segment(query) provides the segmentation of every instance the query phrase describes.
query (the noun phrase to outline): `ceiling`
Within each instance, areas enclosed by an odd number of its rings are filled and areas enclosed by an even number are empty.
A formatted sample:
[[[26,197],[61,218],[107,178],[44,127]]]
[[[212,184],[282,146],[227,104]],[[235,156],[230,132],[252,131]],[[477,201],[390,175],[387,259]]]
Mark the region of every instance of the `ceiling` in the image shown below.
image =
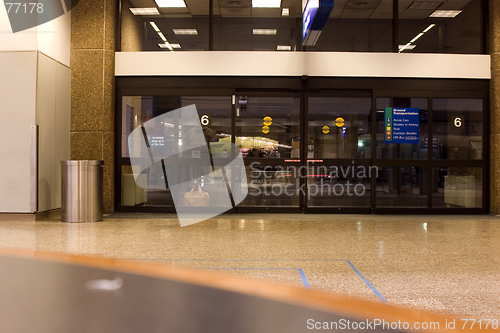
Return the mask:
[[[291,46],[293,51],[300,44],[302,0],[282,0],[281,8],[252,8],[252,0],[214,0],[214,50],[241,50],[276,51],[278,45]],[[416,49],[404,52],[481,53],[480,41],[481,25],[480,0],[399,0],[399,30],[400,44],[405,44],[431,24],[436,24],[436,27],[427,33],[416,43]],[[307,50],[347,52],[392,52],[392,0],[335,0],[335,6],[317,44]],[[207,0],[185,0],[186,8],[158,8],[161,16],[138,16],[137,20],[154,21],[171,44],[180,44],[181,48],[174,51],[208,50],[209,10]],[[157,44],[163,43],[154,30],[149,26],[147,30],[148,39],[143,48],[147,50],[161,50]],[[429,15],[437,9],[464,10],[455,18],[430,18]],[[133,7],[157,7],[154,0],[129,0]],[[172,29],[188,29],[197,29],[199,35],[175,35]],[[254,35],[252,29],[277,29],[277,35]],[[282,16],[282,8],[289,8],[290,16]]]
[[[252,8],[252,0],[213,0],[214,5],[213,9],[214,15],[224,17],[270,17],[277,18],[281,17],[281,7],[290,9],[290,17],[300,17],[302,14],[302,0],[282,0],[280,8]],[[393,0],[335,0],[334,9],[331,14],[330,18],[357,18],[392,19]],[[461,10],[472,0],[399,0],[399,15],[400,19],[419,19],[426,18],[436,9],[445,10],[443,9]],[[188,17],[209,15],[208,0],[184,0],[186,4],[187,8],[158,8],[163,17]],[[134,7],[157,7],[155,0],[129,0]],[[408,8],[414,3],[421,4],[420,8],[425,8],[425,5],[432,6],[436,6],[435,9],[414,9]]]

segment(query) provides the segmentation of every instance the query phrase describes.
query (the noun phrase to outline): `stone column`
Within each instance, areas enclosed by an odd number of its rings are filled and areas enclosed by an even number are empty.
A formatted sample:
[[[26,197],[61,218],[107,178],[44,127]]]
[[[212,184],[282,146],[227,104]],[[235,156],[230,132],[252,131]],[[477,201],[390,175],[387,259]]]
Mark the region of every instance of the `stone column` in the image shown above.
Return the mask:
[[[500,214],[500,0],[489,0],[490,40],[491,68],[492,68],[490,87],[490,116],[491,122],[490,153],[490,214]]]
[[[111,213],[114,209],[114,142],[115,138],[114,127],[114,100],[115,92],[114,88],[116,5],[116,0],[80,0],[71,12],[71,66],[72,70],[71,89],[71,159],[89,159],[104,160],[104,213]]]

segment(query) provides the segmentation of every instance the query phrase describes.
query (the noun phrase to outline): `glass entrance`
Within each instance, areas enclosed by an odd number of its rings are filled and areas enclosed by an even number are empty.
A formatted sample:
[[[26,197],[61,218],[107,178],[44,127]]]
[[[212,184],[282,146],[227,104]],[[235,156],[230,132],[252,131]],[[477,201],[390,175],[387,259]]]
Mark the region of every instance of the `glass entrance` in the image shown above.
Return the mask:
[[[222,79],[218,85],[261,87],[253,89],[217,88],[167,88],[121,88],[117,112],[121,125],[118,134],[116,180],[117,211],[175,212],[174,195],[170,192],[167,175],[174,179],[199,179],[207,168],[215,168],[217,160],[204,162],[195,152],[180,155],[175,163],[151,163],[150,156],[145,156],[144,162],[149,165],[135,178],[130,159],[131,151],[144,148],[139,143],[131,145],[127,138],[134,129],[144,127],[144,140],[151,151],[162,151],[170,142],[177,142],[180,153],[184,143],[189,141],[189,128],[179,128],[178,134],[166,131],[170,122],[153,131],[147,126],[147,122],[170,111],[192,105],[196,105],[206,142],[221,160],[229,154],[222,149],[229,143],[239,145],[245,166],[229,170],[225,179],[248,195],[239,205],[232,204],[231,212],[386,213],[430,212],[435,213],[485,213],[488,209],[489,156],[487,91],[474,91],[463,82],[462,90],[420,90],[416,88],[412,90],[378,90],[372,81],[363,81],[365,90],[336,84],[329,88],[308,90],[306,86],[319,87],[328,81],[310,79],[309,83],[294,84],[295,80],[270,82],[269,86],[247,79],[244,84],[236,79],[228,83]],[[212,176],[204,177],[199,185],[216,201],[226,189]],[[390,133],[408,138],[409,142],[397,142],[386,139]],[[405,122],[416,128],[418,135],[409,134],[403,129]],[[200,78],[196,81],[200,86],[213,84],[212,80]],[[388,122],[387,114],[397,116],[392,124]],[[190,191],[194,184],[187,184],[183,191]]]

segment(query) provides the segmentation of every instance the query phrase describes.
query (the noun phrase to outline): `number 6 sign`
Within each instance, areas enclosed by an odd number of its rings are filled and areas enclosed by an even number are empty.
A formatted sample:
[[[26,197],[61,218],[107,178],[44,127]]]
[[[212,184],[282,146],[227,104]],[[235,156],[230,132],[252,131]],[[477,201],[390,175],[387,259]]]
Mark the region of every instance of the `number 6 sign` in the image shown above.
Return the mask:
[[[201,116],[200,121],[201,125],[204,126],[210,126],[211,124],[211,116],[206,114],[205,114]]]

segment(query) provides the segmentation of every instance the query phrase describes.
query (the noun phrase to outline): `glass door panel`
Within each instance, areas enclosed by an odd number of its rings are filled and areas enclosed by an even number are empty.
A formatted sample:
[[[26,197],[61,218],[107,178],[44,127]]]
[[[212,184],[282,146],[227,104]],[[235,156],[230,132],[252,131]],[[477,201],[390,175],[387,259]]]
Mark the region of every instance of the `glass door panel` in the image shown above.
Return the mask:
[[[323,159],[344,159],[363,158],[367,159],[371,158],[371,99],[362,97],[358,98],[352,97],[309,97],[308,102],[308,146],[312,145],[314,149],[308,149],[308,158]]]
[[[147,147],[151,154],[164,159],[152,165],[149,157],[142,162],[145,167],[141,174],[135,179],[129,159],[123,159],[130,164],[123,164],[121,171],[121,206],[150,207],[168,207],[172,208],[174,203],[166,175],[170,175],[170,181],[182,182],[188,184],[180,191],[179,196],[191,190],[194,180],[214,169],[209,159],[197,150],[183,150],[183,144],[189,141],[192,134],[189,127],[182,126],[174,119],[168,122],[152,120],[178,108],[194,105],[197,110],[206,140],[212,147],[216,147],[218,142],[231,142],[231,115],[232,111],[231,96],[194,96],[159,95],[155,96],[122,96],[122,157],[127,158],[133,153],[137,154],[137,149]],[[212,177],[201,177],[201,187],[216,202],[225,188],[220,188],[217,176]],[[146,144],[141,144],[142,140],[129,145],[128,137],[132,131],[139,127],[143,127],[145,135],[143,139]],[[173,154],[176,158],[165,159]],[[175,151],[167,151],[167,147],[171,148]]]
[[[301,183],[299,173],[300,161],[300,96],[285,97],[264,95],[241,94],[236,97],[236,114],[235,143],[239,145],[245,161],[247,184],[241,184],[248,187],[248,196],[238,207],[299,207],[300,201],[300,189]]]
[[[308,98],[308,114],[307,199],[307,207],[371,207],[371,178],[376,176],[376,170],[370,167],[372,143],[371,135],[371,97],[331,97],[313,96]],[[359,162],[355,165],[346,159],[355,159]]]
[[[237,96],[236,113],[236,144],[239,145],[245,158],[260,158],[287,159],[300,158],[300,97],[269,97]]]

